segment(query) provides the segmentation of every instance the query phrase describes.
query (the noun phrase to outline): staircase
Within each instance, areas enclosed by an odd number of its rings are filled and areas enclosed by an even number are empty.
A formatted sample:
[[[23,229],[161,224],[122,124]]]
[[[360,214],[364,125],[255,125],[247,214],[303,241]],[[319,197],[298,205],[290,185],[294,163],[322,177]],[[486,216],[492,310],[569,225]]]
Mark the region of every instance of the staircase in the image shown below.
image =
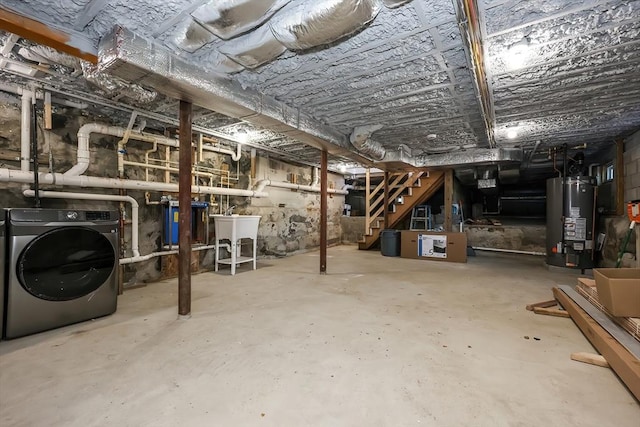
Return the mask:
[[[412,211],[414,207],[423,204],[444,185],[444,171],[420,171],[407,173],[395,173],[389,175],[389,201],[388,228],[393,228]],[[367,195],[367,211],[364,236],[359,242],[359,249],[364,250],[370,249],[379,239],[381,229],[384,225],[384,182],[382,182]],[[397,201],[401,196],[401,202]]]

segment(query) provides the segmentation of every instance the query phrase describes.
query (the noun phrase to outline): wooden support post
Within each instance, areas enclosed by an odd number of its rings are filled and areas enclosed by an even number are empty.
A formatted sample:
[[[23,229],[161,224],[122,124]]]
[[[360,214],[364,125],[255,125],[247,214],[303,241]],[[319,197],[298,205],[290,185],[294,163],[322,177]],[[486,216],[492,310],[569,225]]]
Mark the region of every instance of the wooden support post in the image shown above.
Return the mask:
[[[326,274],[327,262],[327,206],[328,168],[327,151],[322,149],[321,156],[321,174],[320,183],[321,187],[320,204],[320,274]]]
[[[558,288],[552,288],[555,299],[570,313],[572,319],[591,343],[609,364],[614,371],[626,385],[636,399],[640,399],[640,361],[632,354],[566,294]]]
[[[96,64],[98,60],[95,49],[89,39],[83,40],[81,35],[78,33],[71,35],[56,29],[50,27],[40,22],[13,12],[0,6],[0,30],[4,30],[30,40],[39,44],[51,47],[60,51]]]
[[[370,168],[366,168],[365,177],[366,180],[365,185],[365,227],[364,234],[365,236],[369,234],[370,224],[370,213],[371,209],[370,204],[370,194],[371,190],[370,179]]]
[[[452,216],[453,194],[453,169],[449,169],[445,171],[444,198],[444,232],[452,232]]]
[[[387,229],[389,226],[389,174],[386,170],[384,173],[384,196],[383,194],[384,202],[383,200],[384,206],[384,229]]]
[[[179,257],[178,278],[179,316],[190,316],[191,308],[191,195],[192,147],[192,103],[180,100],[179,120],[180,118],[179,130],[179,227],[178,231],[179,237]]]
[[[624,185],[624,141],[621,139],[616,139],[616,152],[614,173],[615,185],[615,191],[616,215],[625,215]]]

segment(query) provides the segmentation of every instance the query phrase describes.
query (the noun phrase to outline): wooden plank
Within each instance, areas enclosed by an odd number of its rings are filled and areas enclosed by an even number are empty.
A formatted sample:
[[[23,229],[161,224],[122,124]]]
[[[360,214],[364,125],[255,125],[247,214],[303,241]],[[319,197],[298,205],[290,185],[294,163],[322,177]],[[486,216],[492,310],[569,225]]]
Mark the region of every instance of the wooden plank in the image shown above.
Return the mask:
[[[4,30],[37,43],[45,45],[95,64],[99,61],[92,45],[88,40],[83,40],[79,34],[71,35],[56,29],[50,27],[36,20],[20,15],[0,6],[0,29]],[[80,46],[84,44],[84,48]]]
[[[559,288],[566,294],[579,306],[587,313],[603,328],[631,353],[636,357],[640,359],[640,343],[635,340],[629,333],[617,324],[608,316],[599,310],[572,288],[570,286],[560,285]]]
[[[572,319],[590,342],[608,362],[613,370],[620,378],[636,398],[640,400],[640,360],[634,356],[582,309],[562,290],[555,286],[552,290],[555,297],[560,303],[570,314]]]
[[[532,311],[533,311],[535,307],[547,308],[555,306],[558,304],[556,300],[547,300],[549,301],[544,301],[527,305],[525,310]]]
[[[571,360],[577,361],[598,366],[610,368],[610,365],[602,355],[584,352],[575,352],[570,355]]]
[[[444,210],[445,208],[444,217],[444,232],[452,232],[452,216],[453,194],[453,184],[454,186],[453,177],[453,169],[449,169],[445,172],[444,195]]]
[[[595,280],[594,279],[584,278],[578,278],[578,280],[579,284],[583,284],[582,285],[595,288],[596,286]]]
[[[564,310],[550,308],[540,307],[534,307],[532,311],[536,314],[546,315],[558,317],[562,317],[569,318],[570,316],[568,312]]]

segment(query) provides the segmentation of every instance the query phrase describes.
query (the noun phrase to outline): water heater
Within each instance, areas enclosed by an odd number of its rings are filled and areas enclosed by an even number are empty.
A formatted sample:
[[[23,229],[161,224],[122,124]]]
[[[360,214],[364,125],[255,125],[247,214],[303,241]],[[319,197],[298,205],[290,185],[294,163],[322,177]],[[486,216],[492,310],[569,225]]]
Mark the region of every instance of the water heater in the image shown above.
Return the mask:
[[[594,257],[595,185],[595,178],[578,176],[576,177],[558,177],[547,180],[547,199],[546,216],[547,231],[546,240],[547,244],[546,253],[547,264],[557,266],[581,269],[594,268]]]

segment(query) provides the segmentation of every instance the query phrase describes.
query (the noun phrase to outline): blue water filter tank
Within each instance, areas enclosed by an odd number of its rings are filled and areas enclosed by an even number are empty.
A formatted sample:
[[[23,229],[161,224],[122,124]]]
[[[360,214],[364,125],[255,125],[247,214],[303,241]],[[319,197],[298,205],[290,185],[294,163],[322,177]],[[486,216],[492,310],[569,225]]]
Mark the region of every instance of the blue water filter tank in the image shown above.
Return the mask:
[[[165,207],[164,212],[164,216],[163,220],[164,226],[164,234],[163,239],[165,244],[174,245],[178,244],[179,205],[177,201],[169,201],[168,206]]]
[[[164,208],[163,220],[164,228],[163,241],[168,245],[177,245],[179,241],[179,201],[169,201],[168,203]],[[191,207],[192,211],[191,216],[192,224],[194,224],[196,220],[196,215],[197,209],[205,209],[209,206],[209,202],[197,201],[191,201]]]

